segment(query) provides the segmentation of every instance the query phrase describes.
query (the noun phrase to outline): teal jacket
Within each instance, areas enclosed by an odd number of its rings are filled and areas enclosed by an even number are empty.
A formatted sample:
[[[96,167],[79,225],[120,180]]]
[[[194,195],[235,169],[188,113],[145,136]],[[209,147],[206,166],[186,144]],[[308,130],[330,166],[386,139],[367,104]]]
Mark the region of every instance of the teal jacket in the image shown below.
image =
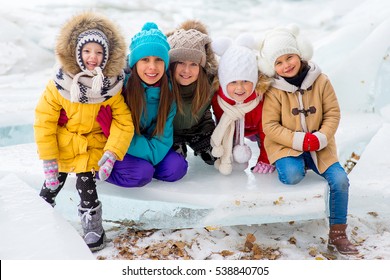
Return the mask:
[[[177,107],[175,102],[172,103],[164,130],[163,134],[152,136],[152,134],[156,126],[158,110],[160,98],[160,87],[150,87],[143,83],[142,84],[145,89],[146,101],[146,112],[142,112],[140,128],[141,134],[135,133],[127,153],[133,156],[144,159],[150,162],[151,164],[156,165],[164,158],[173,144],[173,121],[176,114]]]

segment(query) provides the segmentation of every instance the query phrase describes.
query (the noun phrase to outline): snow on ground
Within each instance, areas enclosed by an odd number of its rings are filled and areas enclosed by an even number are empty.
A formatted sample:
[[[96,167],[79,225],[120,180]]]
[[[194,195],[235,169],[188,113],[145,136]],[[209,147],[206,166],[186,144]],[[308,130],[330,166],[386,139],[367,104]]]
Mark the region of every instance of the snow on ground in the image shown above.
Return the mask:
[[[45,0],[34,0],[22,4],[17,1],[2,3],[0,22],[1,33],[0,74],[0,145],[9,147],[1,148],[0,179],[0,224],[5,222],[6,203],[2,203],[1,199],[10,201],[28,197],[32,191],[11,193],[8,187],[19,180],[25,183],[15,184],[15,189],[27,185],[36,191],[42,183],[41,167],[33,156],[23,157],[21,146],[8,146],[33,142],[31,126],[35,104],[51,74],[51,68],[54,62],[53,45],[61,24],[77,11],[92,9],[105,13],[120,24],[128,41],[145,21],[154,21],[165,31],[170,31],[186,19],[195,18],[202,20],[208,25],[213,38],[223,35],[234,37],[241,32],[250,31],[260,38],[263,31],[276,25],[296,22],[314,44],[315,52],[314,59],[332,80],[342,108],[342,120],[336,136],[341,163],[345,163],[353,151],[362,156],[350,175],[350,206],[348,220],[348,232],[354,242],[358,244],[361,255],[356,259],[377,260],[390,260],[390,220],[388,182],[390,163],[388,159],[390,110],[389,85],[389,26],[390,2],[382,0],[337,1],[333,0],[269,1],[211,1],[205,0],[180,2],[176,1],[129,1],[121,0],[79,1],[71,0],[62,3]],[[343,257],[327,251],[326,244],[328,227],[326,218],[254,225],[215,226],[190,228],[135,231],[124,222],[106,221],[104,225],[111,241],[105,249],[92,255],[99,259],[116,259],[185,258],[201,260],[260,258],[286,260],[339,259]],[[13,240],[0,248],[0,259],[10,259],[9,249],[17,248],[18,243]],[[213,188],[221,188],[230,182],[221,175],[220,185],[211,184],[200,174],[199,184]],[[59,204],[57,209],[49,209],[59,222],[73,214],[64,214]],[[26,232],[21,221],[6,229],[16,233]],[[28,217],[28,210],[22,206],[12,208],[22,219]],[[80,236],[80,226],[76,219],[68,219]],[[20,258],[34,255],[25,253],[21,247]],[[26,168],[19,168],[30,163]]]

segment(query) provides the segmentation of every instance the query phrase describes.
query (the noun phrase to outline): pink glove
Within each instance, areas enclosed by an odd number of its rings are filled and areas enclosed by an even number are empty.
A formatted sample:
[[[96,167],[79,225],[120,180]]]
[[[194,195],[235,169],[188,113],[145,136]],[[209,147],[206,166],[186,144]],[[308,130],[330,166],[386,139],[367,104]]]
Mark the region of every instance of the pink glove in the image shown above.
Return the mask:
[[[44,160],[43,163],[45,178],[45,185],[49,190],[54,191],[59,187],[59,181],[58,179],[59,175],[58,168],[58,164],[56,159],[52,159],[54,160]]]
[[[59,126],[63,126],[67,123],[69,119],[68,118],[65,110],[63,109],[60,110],[60,115],[58,120],[58,124]]]
[[[265,174],[268,173],[273,173],[276,167],[270,164],[264,163],[260,161],[252,168],[252,172],[255,173]]]
[[[101,106],[96,119],[97,121],[100,125],[105,136],[108,138],[110,134],[110,128],[112,120],[112,111],[110,105],[104,106],[103,105]]]
[[[103,155],[101,159],[99,160],[98,165],[100,166],[99,173],[99,179],[103,181],[105,181],[110,175],[114,165],[116,158],[115,154],[110,151],[107,150]]]
[[[320,145],[319,140],[314,134],[307,132],[305,135],[303,143],[303,148],[302,146],[303,151],[316,151],[319,149]]]

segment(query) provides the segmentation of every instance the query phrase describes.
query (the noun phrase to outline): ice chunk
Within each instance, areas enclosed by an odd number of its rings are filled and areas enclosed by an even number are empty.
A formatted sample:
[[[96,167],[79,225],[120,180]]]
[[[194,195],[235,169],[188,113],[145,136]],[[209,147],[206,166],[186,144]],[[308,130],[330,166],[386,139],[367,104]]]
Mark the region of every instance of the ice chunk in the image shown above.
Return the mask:
[[[48,204],[39,197],[38,193],[15,175],[12,174],[0,179],[0,258],[11,260],[30,260],[34,259],[39,260],[49,259],[53,260],[80,259],[95,259],[82,238],[72,225],[68,223],[65,219]]]
[[[383,126],[371,140],[361,156],[355,167],[349,175],[350,181],[350,213],[355,214],[365,214],[369,212],[376,212],[383,216],[390,217],[390,174],[389,170],[390,140],[390,123],[384,123]]]
[[[270,174],[253,174],[249,168],[244,171],[234,171],[231,175],[227,176],[220,174],[217,169],[204,163],[200,158],[193,155],[190,150],[188,157],[189,165],[188,174],[181,180],[177,182],[165,182],[154,180],[144,187],[129,189],[118,187],[108,183],[98,181],[98,194],[103,206],[103,219],[116,221],[129,220],[134,221],[141,228],[177,228],[200,227],[212,225],[227,225],[256,224],[326,218],[327,183],[324,179],[309,170],[307,176],[300,184],[292,186],[283,185],[278,179],[276,173]],[[0,175],[7,170],[12,173],[17,170],[27,175],[30,185],[39,190],[43,182],[43,175],[42,166],[35,152],[35,143],[0,148],[0,156],[9,164],[0,170]],[[57,197],[57,203],[56,210],[62,213],[65,218],[71,221],[78,219],[76,211],[79,200],[75,187],[76,176],[69,176],[63,189]],[[253,158],[248,166],[253,166],[257,158],[256,147],[250,142],[253,152]]]

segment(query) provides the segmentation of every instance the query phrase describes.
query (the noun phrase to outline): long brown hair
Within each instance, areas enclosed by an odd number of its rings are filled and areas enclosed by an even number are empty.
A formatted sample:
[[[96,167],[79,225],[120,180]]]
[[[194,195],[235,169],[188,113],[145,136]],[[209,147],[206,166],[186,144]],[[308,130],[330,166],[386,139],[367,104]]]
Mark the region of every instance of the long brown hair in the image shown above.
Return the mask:
[[[143,111],[146,118],[147,116],[146,107],[145,90],[142,85],[142,81],[138,74],[136,70],[136,65],[134,65],[131,72],[130,76],[125,87],[124,93],[124,97],[127,104],[131,112],[133,120],[135,131],[137,134],[141,134],[141,129],[140,124]],[[168,77],[165,71],[160,81],[160,98],[157,116],[157,121],[155,129],[153,132],[152,136],[159,135],[163,135],[164,130],[165,126],[170,110],[174,97],[169,88],[169,84]]]
[[[211,94],[211,88],[209,80],[204,68],[199,65],[200,69],[198,78],[196,82],[196,85],[194,97],[192,101],[191,112],[193,117],[197,119],[197,114],[200,109],[207,103]],[[170,64],[170,71],[172,79],[172,91],[176,101],[177,105],[177,111],[181,114],[186,114],[183,110],[183,101],[180,92],[179,85],[174,77],[174,74],[178,64],[178,61]]]

